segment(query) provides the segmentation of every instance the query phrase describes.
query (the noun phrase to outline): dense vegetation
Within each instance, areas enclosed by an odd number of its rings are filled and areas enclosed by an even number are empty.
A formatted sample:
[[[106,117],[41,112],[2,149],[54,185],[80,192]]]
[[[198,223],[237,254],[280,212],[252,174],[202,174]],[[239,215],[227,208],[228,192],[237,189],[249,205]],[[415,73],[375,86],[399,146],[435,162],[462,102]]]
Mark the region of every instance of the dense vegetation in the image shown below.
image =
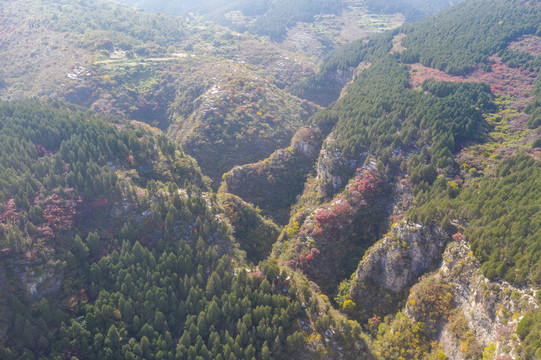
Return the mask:
[[[208,208],[199,189],[207,189],[200,173],[193,160],[185,156],[162,136],[157,138],[143,129],[118,124],[122,131],[104,121],[110,119],[61,104],[46,106],[33,102],[27,103],[1,104],[0,109],[2,148],[2,190],[0,247],[3,248],[1,261],[3,286],[9,286],[10,292],[2,293],[0,305],[5,313],[5,305],[12,310],[1,328],[6,348],[2,358],[16,357],[27,349],[48,353],[58,336],[58,327],[74,309],[79,301],[87,301],[84,289],[90,263],[115,253],[123,240],[136,241],[164,246],[163,237],[170,238],[181,229],[192,229],[186,233],[182,231],[183,238],[193,243],[200,236],[223,244],[224,249],[232,246],[228,227],[213,220],[213,210]],[[187,198],[165,196],[162,182],[168,182],[167,191],[174,192],[177,183],[187,185]],[[22,284],[19,278],[26,270],[30,271]],[[42,299],[39,308],[35,307],[34,298]],[[29,294],[25,287],[33,283]]]
[[[260,214],[260,210],[236,196],[231,194],[226,193],[219,195],[220,199],[223,204],[225,210],[225,214],[231,223],[234,231],[234,235],[241,248],[246,251],[247,259],[255,263],[265,259],[270,252],[273,244],[279,236],[280,229],[272,220],[266,219]]]
[[[385,1],[369,0],[365,3],[371,11],[377,13],[393,14],[397,13],[401,13],[405,16],[407,21],[412,22],[416,21],[422,18],[423,16],[422,12],[418,9],[406,1]]]
[[[133,175],[127,189],[134,192],[133,185],[146,186],[150,179],[183,183],[187,181],[205,188],[201,175],[192,160],[184,156],[175,157],[175,149],[163,136],[156,140],[141,129],[124,129],[120,132],[112,126],[106,124],[100,115],[81,112],[73,112],[68,109],[55,109],[59,104],[43,108],[38,104],[4,104],[0,106],[2,126],[0,131],[1,143],[0,202],[1,220],[5,225],[2,230],[0,242],[6,247],[26,252],[42,238],[51,239],[56,238],[56,231],[69,230],[79,202],[118,202],[126,192],[126,185],[119,181],[113,167],[121,167]],[[59,200],[60,210],[53,205]],[[159,151],[169,156],[161,158]]]
[[[102,39],[111,42],[112,40],[124,50],[131,50],[134,44],[141,45],[150,42],[166,47],[183,39],[187,33],[186,24],[179,18],[168,18],[165,22],[165,17],[136,11],[100,0],[94,0],[83,2],[63,2],[59,4],[53,1],[45,0],[39,6],[41,10],[38,18],[31,21],[31,26],[48,27],[56,31],[82,34],[83,41],[81,45],[91,45],[100,46],[100,42],[89,43],[84,40],[98,32],[111,38]],[[107,50],[107,44],[102,42],[102,49]],[[113,14],[115,21],[110,21]],[[79,14],[75,18],[72,14]]]
[[[538,310],[528,312],[521,321],[518,326],[517,333],[521,340],[524,344],[526,357],[527,360],[541,358],[541,309],[536,309]],[[538,291],[536,298],[538,303],[541,303],[541,291]]]
[[[538,20],[541,15],[541,6],[537,3],[522,7],[520,0],[502,1],[465,1],[436,15],[423,19],[416,23],[405,25],[395,30],[372,36],[369,41],[356,41],[331,53],[321,67],[318,73],[293,87],[293,92],[301,97],[326,105],[337,99],[344,84],[336,80],[339,75],[347,70],[352,72],[362,61],[371,62],[378,60],[392,49],[392,38],[399,33],[407,34],[401,44],[407,49],[403,52],[394,54],[404,63],[420,62],[424,65],[442,70],[450,74],[463,74],[469,72],[478,64],[490,64],[489,56],[504,50],[508,43],[519,36],[527,34],[540,34],[541,29]]]
[[[375,13],[379,13],[392,14],[399,13],[403,14],[408,22],[414,22],[428,15],[436,13],[446,8],[455,3],[459,2],[461,0],[434,0],[430,1],[414,0],[369,0],[365,3],[371,11]]]
[[[541,29],[539,22],[541,14],[541,6],[535,3],[530,6],[521,6],[522,1],[517,0],[507,1],[494,1],[484,0],[475,2],[467,1],[445,11],[439,15],[425,19],[414,25],[406,26],[403,30],[407,35],[402,44],[408,49],[400,57],[407,63],[420,61],[423,65],[437,68],[451,74],[462,74],[469,71],[476,64],[489,62],[489,56],[502,50],[511,41],[521,35],[528,34],[540,33]]]
[[[452,170],[454,166],[452,155],[463,144],[471,141],[483,139],[486,135],[487,123],[481,114],[494,108],[489,87],[479,83],[458,83],[426,81],[423,85],[424,93],[409,89],[407,70],[389,55],[380,62],[374,64],[357,78],[349,88],[348,95],[327,109],[326,114],[318,117],[319,125],[327,129],[335,124],[336,146],[343,154],[355,159],[362,153],[368,151],[381,160],[382,164],[391,170],[398,168],[404,159],[400,154],[413,151],[420,155],[412,155],[407,162],[408,173],[415,184],[426,182],[430,183],[434,178],[436,168]]]
[[[235,276],[231,260],[227,255],[221,256],[200,238],[194,248],[182,241],[172,241],[151,251],[137,242],[131,244],[124,242],[119,252],[115,251],[89,267],[88,258],[80,258],[78,266],[85,268],[90,281],[88,290],[82,290],[70,318],[54,316],[46,299],[35,311],[25,313],[23,304],[17,298],[11,297],[15,320],[11,335],[15,344],[26,347],[25,351],[38,349],[45,354],[51,351],[50,358],[73,357],[88,359],[102,358],[161,359],[193,359],[199,356],[205,359],[278,358],[287,353],[293,354],[304,345],[304,336],[294,332],[292,319],[300,312],[300,303],[271,289],[283,289],[285,277],[276,266],[265,268],[268,279],[262,274],[248,276],[244,270]],[[16,359],[17,347],[10,349],[2,347],[2,359]]]
[[[220,191],[235,194],[259,207],[264,215],[271,217],[279,224],[285,224],[289,221],[291,207],[295,202],[297,197],[302,191],[307,178],[316,160],[317,152],[323,140],[319,130],[311,128],[302,128],[295,134],[290,147],[276,151],[268,158],[257,163],[234,168],[223,176],[223,181]]]
[[[269,279],[264,276],[248,276],[244,270],[235,276],[229,256],[220,256],[200,238],[194,249],[184,243],[171,242],[163,249],[147,250],[138,243],[132,245],[124,244],[121,251],[92,265],[90,269],[90,291],[99,289],[99,297],[92,303],[81,306],[80,321],[73,319],[60,327],[60,341],[53,346],[53,352],[64,353],[75,347],[84,358],[177,359],[194,359],[198,357],[205,359],[241,359],[281,357],[286,353],[293,353],[303,346],[303,335],[294,331],[291,319],[297,316],[301,306],[297,301],[281,294],[285,278],[277,268],[268,271]]]
[[[483,263],[482,270],[489,279],[505,279],[516,284],[541,284],[541,218],[539,210],[541,206],[541,162],[535,161],[528,155],[519,154],[514,157],[504,160],[498,167],[494,178],[483,179],[475,186],[470,186],[459,193],[457,184],[440,177],[436,180],[430,192],[423,192],[418,195],[418,202],[427,204],[412,212],[413,219],[427,224],[438,220],[447,228],[452,227],[449,220],[458,219],[469,223],[463,235],[471,242],[473,252]]]
[[[533,95],[535,95],[534,101],[529,104],[526,110],[529,114],[528,122],[528,126],[533,129],[538,128],[541,124],[541,79],[538,77],[536,80],[535,86],[533,91]],[[541,55],[538,55],[536,59],[538,63],[541,61]],[[537,66],[538,72],[541,66]]]
[[[313,322],[317,332],[336,330],[335,340],[345,345],[360,341],[360,326],[327,314],[328,306],[306,318],[300,304],[311,303],[312,293],[305,282],[292,279],[272,261],[260,265],[260,271],[246,271],[238,267],[243,259],[231,234],[238,236],[250,259],[256,261],[264,257],[279,229],[240,200],[227,194],[219,204],[216,196],[200,191],[208,189],[193,161],[162,137],[125,123],[113,125],[106,122],[116,120],[56,104],[46,106],[31,102],[18,104],[1,104],[3,177],[1,226],[0,283],[4,290],[0,295],[0,311],[6,315],[0,326],[2,359],[35,358],[118,358],[143,359],[198,358],[209,359],[296,358],[305,348],[306,332],[298,325]],[[229,227],[228,216],[235,227]],[[81,169],[93,170],[83,174]]]
[[[313,22],[314,15],[336,13],[343,5],[340,0],[300,0],[293,2],[285,0],[260,0],[256,1],[238,0],[232,1],[214,0],[203,3],[195,2],[174,3],[150,1],[136,2],[132,0],[122,0],[121,2],[131,5],[135,5],[151,11],[157,11],[169,14],[186,15],[190,12],[196,12],[239,31],[247,31],[257,34],[269,36],[273,40],[282,41],[287,32],[287,28],[294,27],[297,22]],[[233,12],[240,12],[243,16],[254,18],[253,22],[234,19],[229,15]]]
[[[342,5],[339,0],[301,0],[293,2],[286,0],[274,0],[269,10],[261,18],[257,19],[251,31],[263,35],[267,35],[274,40],[282,40],[287,33],[287,28],[295,26],[297,22],[309,22],[313,21],[314,15],[334,13],[338,11]]]

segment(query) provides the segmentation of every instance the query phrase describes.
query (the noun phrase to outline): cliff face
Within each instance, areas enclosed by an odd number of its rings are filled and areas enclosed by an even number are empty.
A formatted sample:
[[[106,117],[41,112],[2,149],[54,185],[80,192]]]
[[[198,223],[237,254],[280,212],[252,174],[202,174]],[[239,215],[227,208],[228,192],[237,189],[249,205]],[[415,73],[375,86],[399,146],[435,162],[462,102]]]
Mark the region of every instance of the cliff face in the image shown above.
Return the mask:
[[[340,95],[346,85],[353,79],[355,72],[355,67],[348,67],[341,70],[332,70],[308,79],[303,86],[294,86],[293,88],[295,95],[313,102],[322,106],[327,106],[340,97]]]
[[[441,276],[442,281],[451,284],[454,303],[456,310],[462,312],[468,331],[472,332],[479,343],[481,349],[497,358],[506,359],[519,359],[518,346],[520,342],[515,333],[519,321],[528,310],[538,308],[535,299],[535,289],[529,288],[517,288],[504,281],[495,282],[487,279],[479,270],[480,264],[474,257],[467,242],[463,241],[450,243],[443,256],[443,263],[438,272]],[[464,334],[454,331],[454,321],[452,317],[449,322],[443,326],[442,330],[438,337],[444,351],[450,359],[465,359],[468,354],[468,346],[464,346],[465,338]]]
[[[316,166],[316,191],[321,199],[330,198],[341,190],[347,182],[351,175],[357,163],[352,161],[349,161],[342,156],[342,153],[333,149],[334,136],[331,133],[325,140],[321,149]]]
[[[356,311],[362,320],[374,314],[383,315],[393,312],[401,299],[405,296],[403,292],[431,267],[439,261],[449,236],[443,231],[437,227],[424,227],[418,224],[408,224],[405,220],[393,225],[389,233],[385,236],[368,251],[360,262],[350,286],[348,297],[354,301],[357,307]]]
[[[424,227],[418,224],[409,224],[402,222],[393,226],[389,234],[384,237],[382,241],[374,246],[365,256],[359,265],[356,275],[359,282],[370,281],[387,290],[397,293],[403,290],[422,274],[427,271],[432,264],[440,258],[448,236],[445,232],[438,228]]]
[[[459,232],[451,237],[438,227],[426,227],[419,224],[408,224],[405,220],[393,225],[389,233],[366,253],[348,287],[348,293],[339,294],[343,309],[360,318],[363,323],[375,315],[380,319],[399,310],[399,303],[405,300],[406,306],[398,314],[404,314],[415,324],[420,324],[423,336],[433,342],[432,349],[440,349],[452,360],[477,359],[483,356],[488,359],[523,359],[520,341],[516,333],[517,325],[527,311],[538,308],[535,298],[537,288],[518,288],[504,281],[490,281],[480,272],[480,264],[475,258],[468,243]]]

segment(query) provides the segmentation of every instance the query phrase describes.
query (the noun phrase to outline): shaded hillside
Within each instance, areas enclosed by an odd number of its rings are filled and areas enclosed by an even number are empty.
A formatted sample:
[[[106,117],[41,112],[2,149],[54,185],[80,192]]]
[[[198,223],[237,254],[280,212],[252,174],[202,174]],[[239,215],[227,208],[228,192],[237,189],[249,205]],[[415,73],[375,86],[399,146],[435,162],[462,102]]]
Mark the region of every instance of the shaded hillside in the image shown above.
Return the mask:
[[[280,232],[280,228],[272,221],[263,217],[258,209],[234,195],[230,194],[219,194],[219,198],[223,205],[225,214],[233,227],[235,239],[238,241],[241,249],[246,251],[247,260],[256,263],[266,258],[270,252],[272,247]]]
[[[194,100],[194,109],[183,114],[172,109],[176,121],[168,131],[182,143],[188,153],[197,159],[204,173],[212,178],[214,189],[218,187],[222,175],[233,167],[262,160],[278,149],[287,146],[297,129],[305,124],[310,116],[319,108],[315,105],[291,96],[267,82],[261,80],[253,73],[240,69],[229,75],[223,75],[213,81],[213,85]],[[177,105],[184,107],[192,105],[184,102]]]
[[[222,184],[219,191],[238,195],[244,199],[253,203],[261,209],[262,213],[274,219],[280,224],[286,224],[290,216],[290,208],[295,202],[298,195],[302,193],[304,184],[313,168],[316,157],[322,141],[322,135],[320,131],[310,128],[302,128],[294,136],[290,147],[276,151],[268,158],[257,163],[236,167],[224,175]]]

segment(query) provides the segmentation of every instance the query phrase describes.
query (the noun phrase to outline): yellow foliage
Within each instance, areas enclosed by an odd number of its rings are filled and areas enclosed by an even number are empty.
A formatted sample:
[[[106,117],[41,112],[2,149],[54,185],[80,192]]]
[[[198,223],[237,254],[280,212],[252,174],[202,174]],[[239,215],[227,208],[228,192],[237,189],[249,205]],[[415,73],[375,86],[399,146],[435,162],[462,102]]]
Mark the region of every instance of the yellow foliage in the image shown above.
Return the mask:
[[[294,221],[287,229],[286,231],[288,238],[293,238],[297,235],[300,226],[298,221]]]
[[[496,352],[496,346],[494,343],[490,343],[484,350],[482,360],[490,360],[494,359]]]
[[[317,332],[312,332],[314,333],[310,334],[307,340],[310,343],[314,343],[320,341],[321,341],[321,335]]]
[[[344,301],[342,307],[345,310],[352,310],[354,309],[356,305],[355,302],[350,299],[348,299]]]

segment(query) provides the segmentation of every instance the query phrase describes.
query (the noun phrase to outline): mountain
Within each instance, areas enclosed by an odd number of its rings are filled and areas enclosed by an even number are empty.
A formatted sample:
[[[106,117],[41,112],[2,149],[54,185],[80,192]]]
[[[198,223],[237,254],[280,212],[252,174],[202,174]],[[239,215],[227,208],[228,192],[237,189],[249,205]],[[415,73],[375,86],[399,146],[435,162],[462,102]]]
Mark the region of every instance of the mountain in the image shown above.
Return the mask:
[[[408,22],[413,22],[419,20],[424,17],[434,14],[446,8],[461,2],[460,0],[436,0],[430,1],[408,0],[389,1],[389,0],[378,1],[372,0],[366,1],[366,5],[372,12],[389,14],[400,13],[404,14]]]
[[[334,291],[340,309],[370,326],[378,353],[384,358],[443,356],[442,351],[450,358],[513,356],[521,358],[537,358],[536,294],[539,290],[537,232],[539,199],[534,190],[539,159],[537,126],[539,55],[539,2],[525,3],[518,1],[472,1],[459,4],[434,16],[336,51],[320,73],[302,84],[299,94],[318,101],[317,96],[333,94],[335,101],[316,117],[318,125],[330,132],[319,160],[328,163],[328,154],[335,154],[331,173],[321,172],[305,190],[303,206],[292,218],[279,239],[273,254],[292,267],[301,269],[312,281],[328,283],[317,274],[332,267],[345,268],[336,251],[362,259],[355,272],[333,275],[344,280]],[[367,252],[353,248],[367,241],[348,228],[352,219],[351,201],[359,196],[352,185],[358,186],[374,166],[395,189],[388,212],[378,215],[390,224],[387,234],[380,234]],[[351,84],[341,91],[333,79],[341,72],[356,73]],[[513,334],[518,328],[523,345],[513,341]],[[333,184],[322,196],[314,196],[329,182]],[[326,237],[322,237],[327,222],[334,226]],[[371,217],[378,214],[379,208],[371,204]],[[505,309],[499,314],[491,302]],[[378,196],[380,206],[385,204],[385,197]]]
[[[195,162],[166,139],[144,124],[127,122],[86,112],[64,103],[44,104],[31,102],[1,104],[2,167],[1,260],[2,270],[0,308],[3,314],[0,352],[3,360],[40,353],[51,357],[114,358],[119,356],[150,357],[191,357],[194,352],[214,356],[233,353],[239,356],[296,357],[306,340],[296,325],[306,317],[300,305],[309,301],[308,295],[298,295],[295,285],[304,287],[302,279],[293,280],[272,261],[260,265],[262,271],[249,271],[233,267],[245,259],[234,234],[252,259],[257,259],[259,248],[248,243],[259,230],[262,242],[266,239],[261,223],[266,223],[268,236],[279,234],[276,226],[260,218],[257,212],[235,198],[218,199],[211,193]],[[350,341],[359,336],[345,332],[341,341]]]
[[[541,79],[541,2],[516,0],[420,1],[221,2],[127,3],[133,6],[153,6],[154,14],[106,1],[3,0],[0,15],[0,279],[0,359],[92,359],[536,359],[540,358],[541,309],[540,229]]]
[[[326,30],[317,35],[316,29],[301,26],[292,32],[288,40],[279,45],[247,34],[240,34],[218,25],[189,22],[164,15],[141,12],[106,1],[95,0],[85,3],[67,2],[58,6],[52,1],[6,1],[3,13],[2,67],[0,97],[6,101],[28,97],[57,98],[108,114],[123,116],[142,121],[168,132],[174,141],[184,144],[189,154],[195,157],[206,175],[210,176],[216,190],[223,174],[235,166],[262,160],[278,149],[287,145],[298,127],[302,126],[318,107],[290,95],[287,88],[313,73],[319,57],[330,47],[351,35]],[[366,22],[369,14],[363,9],[355,20],[347,18],[320,19],[326,28],[365,21],[363,32],[382,31]],[[395,25],[388,22],[382,28]],[[110,21],[112,15],[118,20]]]

